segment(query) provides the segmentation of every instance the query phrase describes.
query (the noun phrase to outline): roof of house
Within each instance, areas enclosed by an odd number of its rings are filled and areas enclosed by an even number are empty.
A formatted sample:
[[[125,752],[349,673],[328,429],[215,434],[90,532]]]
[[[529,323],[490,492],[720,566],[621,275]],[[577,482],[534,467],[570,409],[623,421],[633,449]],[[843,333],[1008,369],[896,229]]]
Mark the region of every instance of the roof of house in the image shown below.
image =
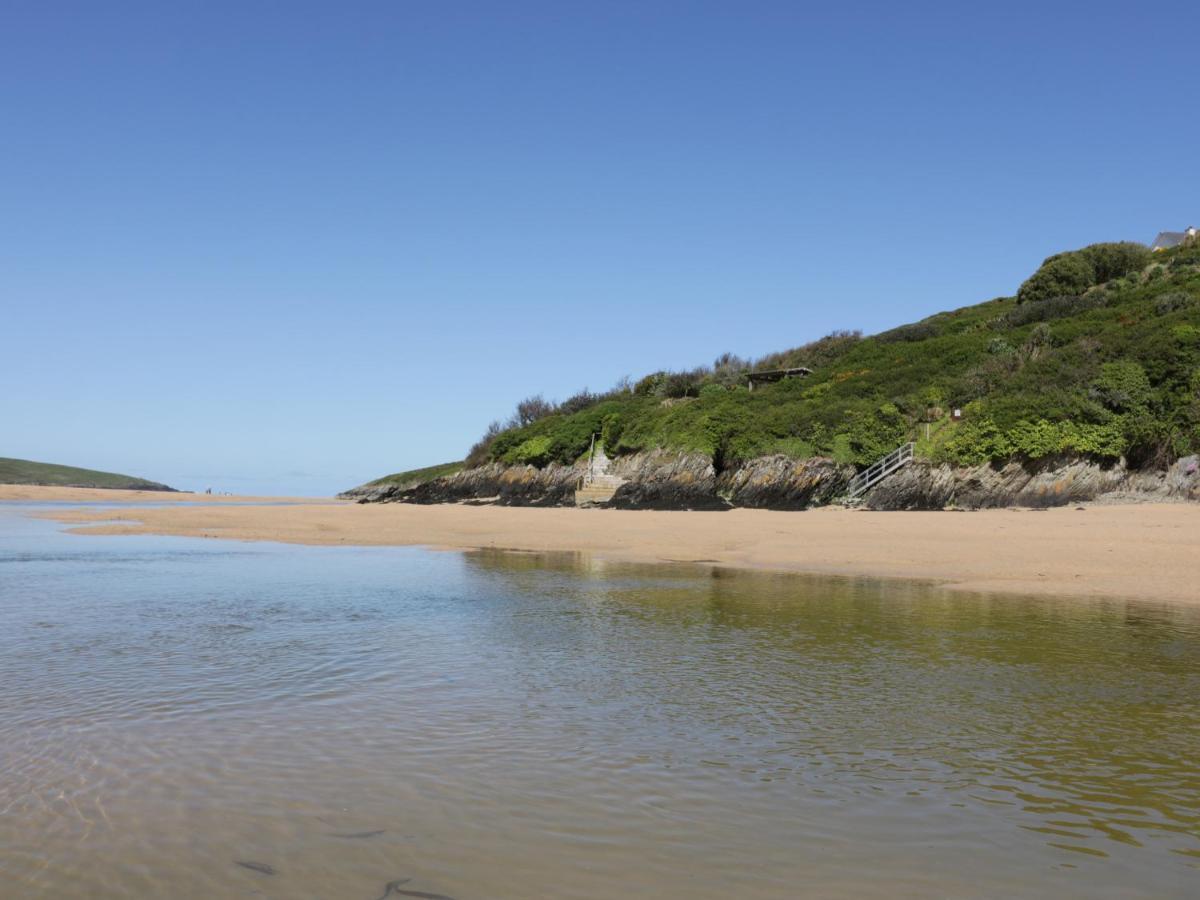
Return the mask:
[[[1151,249],[1166,249],[1177,246],[1183,242],[1189,236],[1187,232],[1160,232],[1151,245]]]

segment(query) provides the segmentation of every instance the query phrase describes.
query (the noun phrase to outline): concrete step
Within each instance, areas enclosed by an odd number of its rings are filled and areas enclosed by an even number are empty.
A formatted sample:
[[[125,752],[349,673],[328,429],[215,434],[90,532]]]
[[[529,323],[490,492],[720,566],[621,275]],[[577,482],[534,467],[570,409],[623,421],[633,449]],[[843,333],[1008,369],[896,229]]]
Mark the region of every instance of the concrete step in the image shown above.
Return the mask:
[[[603,474],[597,474],[589,481],[585,482],[585,486],[599,486],[616,488],[622,484],[626,483],[626,480],[618,476]]]
[[[588,485],[575,491],[575,502],[577,506],[593,505],[608,502],[615,494],[620,485]]]

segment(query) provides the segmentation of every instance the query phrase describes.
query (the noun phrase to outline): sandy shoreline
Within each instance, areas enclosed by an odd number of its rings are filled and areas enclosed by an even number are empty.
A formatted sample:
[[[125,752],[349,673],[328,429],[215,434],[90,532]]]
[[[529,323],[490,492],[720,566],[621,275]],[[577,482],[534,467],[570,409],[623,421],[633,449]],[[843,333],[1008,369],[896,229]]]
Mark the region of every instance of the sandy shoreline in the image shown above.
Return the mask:
[[[70,502],[157,503],[181,502],[230,503],[263,502],[279,503],[315,503],[314,498],[277,497],[242,495],[215,495],[178,491],[125,490],[32,485],[0,484],[0,501],[31,502]]]
[[[98,534],[152,534],[325,545],[416,545],[461,550],[486,548],[552,552],[576,551],[607,559],[636,562],[689,562],[823,574],[933,580],[963,590],[1139,599],[1200,604],[1200,506],[1184,504],[1070,507],[1041,511],[1003,509],[964,513],[934,512],[872,512],[825,509],[799,513],[739,509],[726,512],[666,512],[495,507],[331,504],[298,503],[281,506],[182,506],[119,510],[62,510],[38,514],[74,525],[73,531]]]

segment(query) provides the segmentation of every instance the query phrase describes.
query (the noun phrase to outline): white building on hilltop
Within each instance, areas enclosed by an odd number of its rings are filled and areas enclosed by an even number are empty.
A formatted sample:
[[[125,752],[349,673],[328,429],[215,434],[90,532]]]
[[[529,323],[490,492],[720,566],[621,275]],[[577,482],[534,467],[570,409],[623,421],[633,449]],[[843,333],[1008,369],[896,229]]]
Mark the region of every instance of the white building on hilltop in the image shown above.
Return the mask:
[[[1187,239],[1196,237],[1198,233],[1197,227],[1192,226],[1188,226],[1183,232],[1160,232],[1151,245],[1151,250],[1156,251],[1168,249],[1183,243]]]

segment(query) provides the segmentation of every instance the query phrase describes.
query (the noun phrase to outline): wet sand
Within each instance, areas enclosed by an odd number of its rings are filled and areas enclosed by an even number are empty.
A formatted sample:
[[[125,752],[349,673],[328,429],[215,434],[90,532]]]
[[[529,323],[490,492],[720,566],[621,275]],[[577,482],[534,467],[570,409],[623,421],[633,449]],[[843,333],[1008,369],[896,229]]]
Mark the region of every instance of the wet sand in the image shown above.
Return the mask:
[[[419,545],[447,549],[502,549],[537,552],[582,552],[597,558],[636,562],[683,562],[837,575],[931,580],[962,590],[1028,594],[1046,594],[1200,603],[1200,506],[1184,504],[1070,507],[1042,511],[1002,509],[973,512],[877,512],[824,509],[799,513],[739,509],[725,512],[669,512],[491,507],[329,504],[298,503],[284,506],[186,506],[120,510],[64,510],[38,514],[74,525],[76,532],[94,534],[152,534],[325,545]]]

